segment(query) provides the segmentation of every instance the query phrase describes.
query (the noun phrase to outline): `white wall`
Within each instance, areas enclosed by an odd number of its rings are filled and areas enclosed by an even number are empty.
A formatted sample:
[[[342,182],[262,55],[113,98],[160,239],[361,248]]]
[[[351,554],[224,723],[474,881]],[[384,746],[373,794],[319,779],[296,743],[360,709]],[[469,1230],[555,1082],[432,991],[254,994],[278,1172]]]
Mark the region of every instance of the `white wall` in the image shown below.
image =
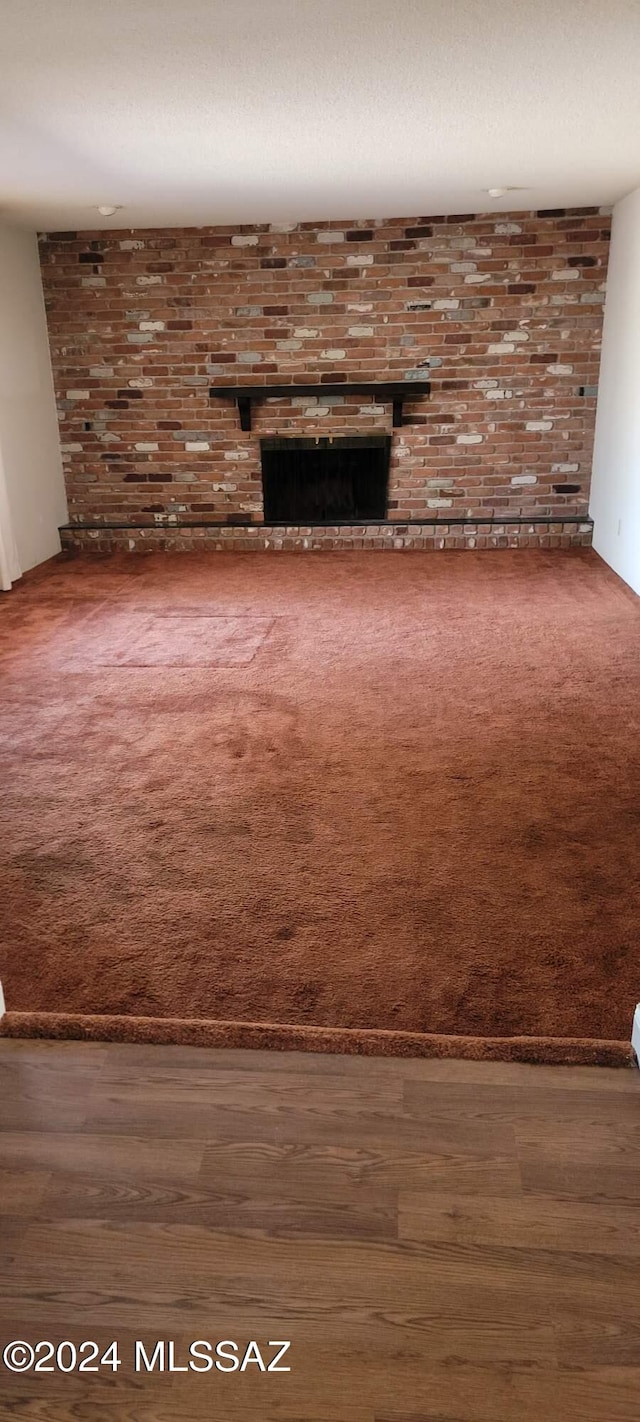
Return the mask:
[[[36,234],[0,223],[0,482],[4,484],[2,507],[5,546],[12,546],[16,551],[22,572],[56,554],[60,548],[58,526],[67,520],[67,511],[43,297]]]
[[[640,188],[619,202],[614,209],[598,399],[590,511],[594,520],[594,546],[599,554],[636,592],[640,594],[640,192]]]

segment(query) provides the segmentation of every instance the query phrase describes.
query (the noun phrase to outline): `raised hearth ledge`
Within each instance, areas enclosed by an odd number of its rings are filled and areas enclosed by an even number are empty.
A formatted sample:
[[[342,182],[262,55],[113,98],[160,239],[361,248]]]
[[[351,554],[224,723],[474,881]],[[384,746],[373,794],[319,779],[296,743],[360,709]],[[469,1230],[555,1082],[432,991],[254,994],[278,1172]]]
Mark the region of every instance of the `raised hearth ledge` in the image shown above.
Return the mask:
[[[340,527],[358,528],[395,529],[407,527],[447,527],[451,525],[471,527],[487,526],[508,527],[533,526],[537,527],[561,524],[578,525],[591,528],[594,522],[587,516],[567,514],[563,519],[554,514],[537,517],[451,517],[446,519],[400,518],[395,520],[385,519],[344,519],[339,521]],[[228,523],[194,519],[172,522],[167,519],[162,523],[127,521],[114,521],[71,523],[59,527],[59,532],[106,529],[165,528],[169,530],[195,528],[221,529],[238,528],[262,530],[277,528],[295,528],[302,531],[338,526],[325,522],[316,524],[296,523],[291,520],[272,521],[267,524],[233,517]]]
[[[117,551],[296,551],[328,551],[357,549],[433,551],[450,549],[547,548],[590,547],[592,540],[592,523],[587,517],[568,516],[564,519],[512,520],[448,520],[414,521],[307,526],[250,524],[217,524],[207,523],[138,525],[132,524],[68,525],[60,530],[63,549],[68,552],[107,553]]]

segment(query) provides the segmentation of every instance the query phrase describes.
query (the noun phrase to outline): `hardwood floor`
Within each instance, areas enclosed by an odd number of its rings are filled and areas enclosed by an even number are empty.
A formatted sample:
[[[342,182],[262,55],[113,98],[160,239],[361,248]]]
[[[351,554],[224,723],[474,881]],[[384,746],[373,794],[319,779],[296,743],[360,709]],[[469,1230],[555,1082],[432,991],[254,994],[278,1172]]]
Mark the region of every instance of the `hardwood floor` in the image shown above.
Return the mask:
[[[116,1338],[122,1363],[117,1371],[13,1374],[0,1363],[0,1417],[44,1422],[359,1422],[636,1422],[640,1411],[640,1081],[635,1070],[536,1067],[454,1061],[417,1061],[172,1048],[1,1040],[0,1045],[0,1352],[9,1341],[96,1342],[102,1353]],[[174,1341],[174,1365],[187,1366],[191,1341],[236,1341],[240,1360],[254,1339],[266,1365],[278,1351],[269,1342],[290,1340],[289,1372],[262,1372],[255,1360],[242,1371],[135,1372],[135,1340],[151,1355],[157,1340]]]

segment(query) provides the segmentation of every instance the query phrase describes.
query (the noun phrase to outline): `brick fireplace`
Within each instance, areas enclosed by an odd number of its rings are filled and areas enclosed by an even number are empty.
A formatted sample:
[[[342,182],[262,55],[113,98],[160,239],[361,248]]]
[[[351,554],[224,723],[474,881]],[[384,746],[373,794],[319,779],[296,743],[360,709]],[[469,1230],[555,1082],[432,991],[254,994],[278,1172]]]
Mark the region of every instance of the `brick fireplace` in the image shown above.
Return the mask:
[[[42,264],[70,514],[64,545],[89,549],[173,547],[245,548],[557,546],[591,541],[588,501],[610,219],[606,209],[570,209],[541,212],[178,230],[51,233],[41,238]],[[318,441],[317,449],[365,439],[390,441],[385,511],[378,518],[360,503],[360,517],[347,518],[338,500],[334,520],[294,517],[264,521],[262,450],[287,441]],[[278,387],[277,397],[253,401],[248,430],[237,400],[216,395],[219,390]],[[385,383],[404,389],[401,424],[392,397],[361,392]]]

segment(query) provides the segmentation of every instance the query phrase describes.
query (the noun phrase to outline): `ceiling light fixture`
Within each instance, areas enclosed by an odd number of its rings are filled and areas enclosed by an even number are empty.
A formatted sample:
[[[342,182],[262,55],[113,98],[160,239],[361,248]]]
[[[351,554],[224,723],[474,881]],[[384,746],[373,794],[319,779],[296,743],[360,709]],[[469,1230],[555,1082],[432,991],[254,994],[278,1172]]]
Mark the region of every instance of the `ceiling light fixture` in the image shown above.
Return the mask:
[[[97,210],[101,216],[108,217],[114,215],[117,211],[121,210],[121,205],[104,205],[98,206]]]
[[[500,198],[504,196],[509,192],[515,190],[508,187],[494,187],[487,190],[489,196],[493,198]]]

